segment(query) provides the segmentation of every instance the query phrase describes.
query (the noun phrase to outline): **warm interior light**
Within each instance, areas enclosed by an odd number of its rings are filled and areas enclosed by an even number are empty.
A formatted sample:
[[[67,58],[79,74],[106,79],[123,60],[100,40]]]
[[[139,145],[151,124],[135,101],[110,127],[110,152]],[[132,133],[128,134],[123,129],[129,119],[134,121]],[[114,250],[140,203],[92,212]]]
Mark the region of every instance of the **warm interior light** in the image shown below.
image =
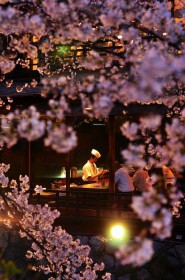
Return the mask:
[[[107,44],[108,47],[112,47],[113,44],[112,41],[108,41]]]
[[[82,56],[83,54],[83,52],[81,51],[77,51],[76,55],[78,56]]]
[[[40,38],[41,37],[37,36],[33,35],[32,40],[34,42],[38,42]]]
[[[87,107],[84,109],[88,110],[92,110],[92,108],[91,107]]]
[[[122,239],[124,236],[124,230],[123,226],[119,225],[116,225],[112,227],[111,232],[113,238]]]

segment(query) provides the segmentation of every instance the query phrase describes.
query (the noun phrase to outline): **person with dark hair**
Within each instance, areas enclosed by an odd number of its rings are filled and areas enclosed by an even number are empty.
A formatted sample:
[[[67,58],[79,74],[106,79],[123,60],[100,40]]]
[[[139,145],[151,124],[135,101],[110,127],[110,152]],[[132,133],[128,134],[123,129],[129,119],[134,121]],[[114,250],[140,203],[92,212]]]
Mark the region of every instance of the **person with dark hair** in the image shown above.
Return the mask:
[[[157,190],[160,191],[160,192],[165,190],[165,185],[164,176],[162,170],[162,169],[163,168],[159,167],[152,166],[149,171],[149,176],[150,176],[152,181],[153,181],[152,177],[153,178],[155,179],[153,183],[152,182],[152,187]]]
[[[130,193],[134,191],[134,186],[132,180],[132,179],[129,174],[128,169],[126,166],[120,167],[120,165],[116,160],[115,165],[115,180],[116,188],[118,192],[130,192]]]
[[[98,181],[98,177],[99,177],[106,173],[107,171],[108,170],[104,170],[98,171],[98,169],[96,165],[97,160],[101,157],[101,155],[97,150],[93,149],[92,148],[91,154],[88,161],[87,162],[83,167],[83,174],[82,179],[85,181]]]
[[[133,183],[135,187],[135,188],[138,192],[149,191],[150,187],[151,187],[150,178],[148,174],[147,170],[142,168],[136,167],[136,171],[133,177]]]

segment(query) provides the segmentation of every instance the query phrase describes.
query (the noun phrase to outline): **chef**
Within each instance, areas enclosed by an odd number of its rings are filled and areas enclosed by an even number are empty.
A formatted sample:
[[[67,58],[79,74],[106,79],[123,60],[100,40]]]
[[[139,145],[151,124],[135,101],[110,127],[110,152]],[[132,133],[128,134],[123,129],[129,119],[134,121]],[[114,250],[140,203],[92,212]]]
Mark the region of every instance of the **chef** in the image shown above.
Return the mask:
[[[101,155],[97,150],[93,149],[92,150],[89,159],[87,162],[83,167],[83,174],[82,179],[85,181],[98,181],[98,177],[103,175],[103,174],[107,172],[107,170],[104,170],[98,171],[96,164],[97,160],[101,157]]]

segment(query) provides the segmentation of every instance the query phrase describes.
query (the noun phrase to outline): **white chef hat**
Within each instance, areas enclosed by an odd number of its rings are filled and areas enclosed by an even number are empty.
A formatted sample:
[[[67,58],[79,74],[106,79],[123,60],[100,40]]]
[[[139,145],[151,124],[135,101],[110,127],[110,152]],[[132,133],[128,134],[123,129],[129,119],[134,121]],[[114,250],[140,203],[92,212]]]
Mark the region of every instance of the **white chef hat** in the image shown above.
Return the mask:
[[[100,158],[101,156],[101,155],[97,150],[93,149],[92,148],[91,154],[93,154],[96,158]]]

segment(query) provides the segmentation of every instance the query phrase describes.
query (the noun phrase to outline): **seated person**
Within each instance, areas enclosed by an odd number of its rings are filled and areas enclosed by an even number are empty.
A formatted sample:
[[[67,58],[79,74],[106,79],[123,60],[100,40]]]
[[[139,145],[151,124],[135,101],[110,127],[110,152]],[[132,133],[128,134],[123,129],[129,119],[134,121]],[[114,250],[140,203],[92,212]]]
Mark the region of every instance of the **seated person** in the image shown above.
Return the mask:
[[[150,182],[150,178],[147,171],[141,168],[137,167],[136,166],[136,171],[134,175],[133,176],[133,183],[136,190],[140,192],[147,191],[148,191],[151,186]]]
[[[164,178],[165,183],[165,187],[169,186],[168,185],[168,184],[173,185],[174,183],[175,176],[171,170],[170,169],[170,168],[165,165],[162,166],[162,171]]]
[[[107,170],[102,170],[99,172],[95,163],[101,156],[101,155],[97,150],[93,149],[92,148],[91,154],[88,161],[87,162],[83,167],[83,174],[82,179],[85,181],[98,181],[98,177],[102,176],[103,174],[107,172]]]
[[[117,187],[117,191],[120,192],[130,192],[130,193],[134,191],[134,186],[131,178],[128,172],[128,168],[126,167],[121,167],[120,169],[120,165],[116,160],[115,165],[115,183]]]

